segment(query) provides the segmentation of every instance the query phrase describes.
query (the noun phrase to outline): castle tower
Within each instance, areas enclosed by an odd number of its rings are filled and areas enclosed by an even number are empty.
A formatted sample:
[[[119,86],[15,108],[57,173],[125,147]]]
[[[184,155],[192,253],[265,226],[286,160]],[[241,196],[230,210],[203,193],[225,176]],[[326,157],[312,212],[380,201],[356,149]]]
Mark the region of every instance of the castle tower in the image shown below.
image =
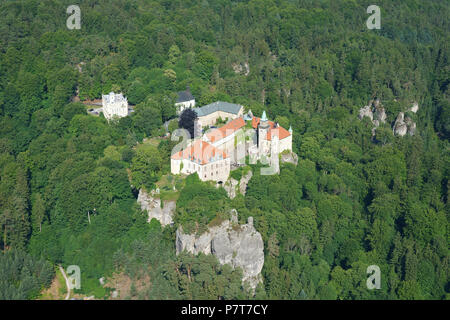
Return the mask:
[[[266,116],[266,112],[264,111],[258,125],[258,149],[260,156],[263,155],[268,155],[270,147],[270,143],[267,138],[267,137],[270,127],[268,120]]]

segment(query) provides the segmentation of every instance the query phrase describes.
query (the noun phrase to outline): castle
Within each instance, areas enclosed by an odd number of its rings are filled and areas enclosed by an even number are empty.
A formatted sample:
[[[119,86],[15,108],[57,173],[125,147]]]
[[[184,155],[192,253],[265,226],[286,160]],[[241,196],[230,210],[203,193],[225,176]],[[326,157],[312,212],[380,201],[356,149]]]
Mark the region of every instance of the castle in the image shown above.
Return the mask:
[[[218,101],[203,107],[193,109],[197,114],[194,131],[194,138],[185,149],[171,156],[171,174],[191,174],[197,172],[202,181],[211,180],[219,182],[227,181],[232,166],[245,164],[245,157],[249,156],[251,164],[259,160],[274,167],[278,172],[278,154],[286,150],[292,151],[292,127],[287,130],[276,123],[268,120],[264,110],[261,118],[254,117],[250,110],[245,116],[243,106],[225,102]],[[220,119],[229,121],[218,129],[213,126]],[[203,133],[205,127],[212,128]]]
[[[128,103],[127,99],[121,94],[123,93],[116,94],[113,92],[111,92],[107,95],[102,95],[102,107],[103,113],[105,117],[108,121],[114,118],[119,118],[127,116],[129,111],[128,108]]]

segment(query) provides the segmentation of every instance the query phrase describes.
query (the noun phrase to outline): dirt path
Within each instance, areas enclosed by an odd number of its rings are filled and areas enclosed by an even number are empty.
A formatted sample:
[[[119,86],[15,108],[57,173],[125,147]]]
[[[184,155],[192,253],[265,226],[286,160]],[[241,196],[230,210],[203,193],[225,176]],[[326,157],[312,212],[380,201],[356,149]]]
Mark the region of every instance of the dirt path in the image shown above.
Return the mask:
[[[70,282],[65,273],[63,268],[60,266],[59,265],[59,270],[60,270],[65,280],[67,289],[67,294],[65,298],[65,300],[69,300],[70,296]]]

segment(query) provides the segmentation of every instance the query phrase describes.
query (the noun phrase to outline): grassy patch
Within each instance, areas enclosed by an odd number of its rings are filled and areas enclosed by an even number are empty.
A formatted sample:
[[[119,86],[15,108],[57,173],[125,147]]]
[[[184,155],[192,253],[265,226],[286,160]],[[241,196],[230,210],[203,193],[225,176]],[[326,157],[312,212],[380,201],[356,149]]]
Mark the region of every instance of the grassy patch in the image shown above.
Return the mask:
[[[54,267],[55,276],[50,287],[42,291],[40,295],[35,299],[39,300],[60,300],[65,298],[67,291],[65,280],[57,266]]]
[[[219,212],[216,216],[216,217],[213,218],[208,225],[209,228],[221,225],[225,220],[229,219],[229,214],[227,214],[223,212]]]
[[[242,166],[230,172],[230,176],[234,179],[239,181],[242,177],[243,176],[247,174],[251,169],[249,166]]]

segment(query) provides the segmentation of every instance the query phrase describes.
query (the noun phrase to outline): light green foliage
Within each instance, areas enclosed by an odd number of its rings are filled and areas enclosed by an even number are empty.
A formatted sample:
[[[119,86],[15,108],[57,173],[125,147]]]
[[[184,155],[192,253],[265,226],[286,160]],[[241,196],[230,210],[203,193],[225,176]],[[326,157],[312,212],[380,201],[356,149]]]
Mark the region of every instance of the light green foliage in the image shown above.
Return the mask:
[[[133,184],[138,188],[144,187],[151,190],[155,182],[159,180],[161,172],[163,161],[161,154],[157,148],[151,145],[147,144],[137,146],[135,155],[133,158],[131,167]]]
[[[177,210],[175,218],[176,222],[183,226],[186,233],[196,233],[200,234],[205,231],[208,224],[217,216],[222,216],[228,213],[231,208],[229,206],[229,201],[227,197],[226,192],[223,188],[218,189],[212,185],[206,182],[201,182],[197,174],[193,174],[188,177],[177,201]]]

